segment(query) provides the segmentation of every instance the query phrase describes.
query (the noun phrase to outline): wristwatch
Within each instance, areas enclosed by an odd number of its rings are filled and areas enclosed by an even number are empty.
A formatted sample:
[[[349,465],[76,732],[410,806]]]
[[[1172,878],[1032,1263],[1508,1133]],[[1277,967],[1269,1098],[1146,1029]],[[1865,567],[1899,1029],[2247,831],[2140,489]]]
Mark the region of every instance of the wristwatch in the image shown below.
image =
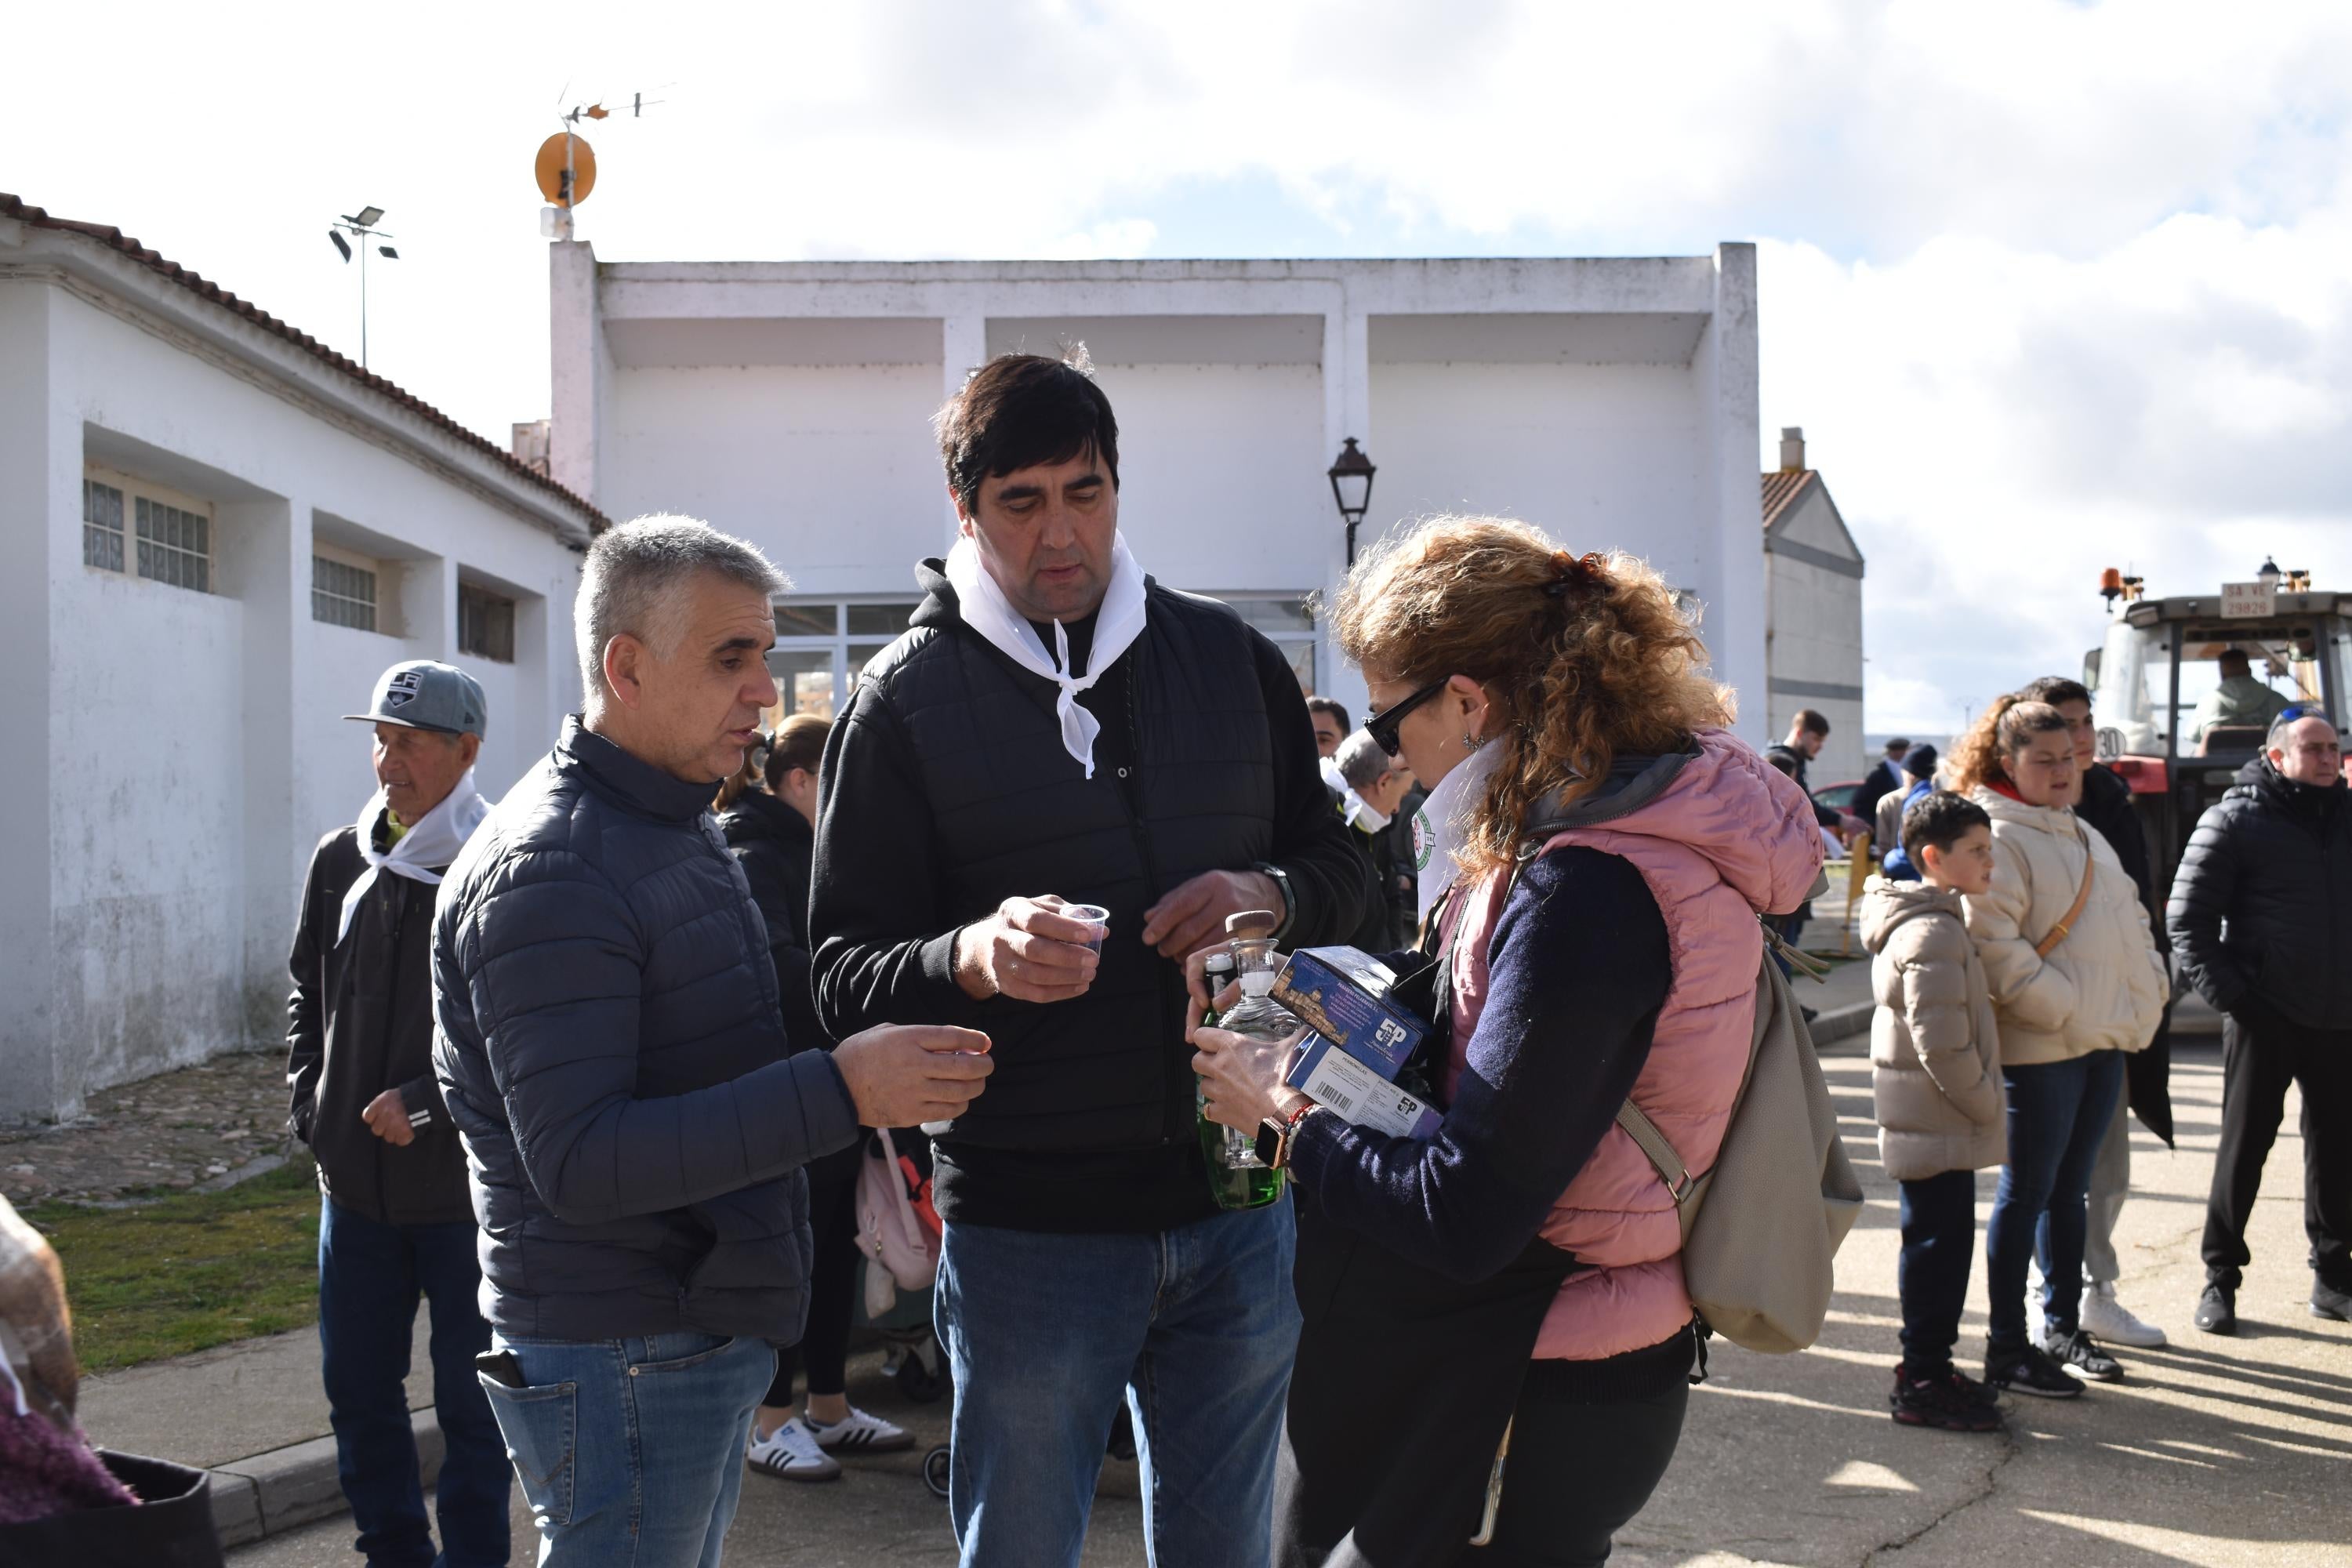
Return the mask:
[[[1292,1142],[1297,1127],[1307,1114],[1318,1107],[1316,1102],[1309,1100],[1303,1103],[1286,1117],[1270,1117],[1263,1120],[1255,1136],[1255,1153],[1260,1163],[1271,1169],[1283,1169],[1288,1164]]]
[[[1280,922],[1271,936],[1278,942],[1288,931],[1294,922],[1296,905],[1290,880],[1280,868],[1269,862],[1259,862],[1253,865],[1253,869],[1269,878],[1276,886],[1281,900]]]

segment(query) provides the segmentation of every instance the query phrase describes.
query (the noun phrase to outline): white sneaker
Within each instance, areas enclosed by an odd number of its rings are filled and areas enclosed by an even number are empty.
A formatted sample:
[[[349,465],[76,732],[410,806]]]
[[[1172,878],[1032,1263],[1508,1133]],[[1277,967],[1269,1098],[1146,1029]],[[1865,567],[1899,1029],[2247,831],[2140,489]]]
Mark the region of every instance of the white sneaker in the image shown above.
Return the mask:
[[[803,1417],[816,1444],[828,1452],[843,1450],[863,1453],[881,1453],[906,1450],[913,1447],[913,1436],[894,1424],[853,1406],[848,1416],[840,1421],[827,1424]]]
[[[2080,1328],[2098,1339],[2135,1348],[2161,1348],[2168,1342],[2164,1331],[2137,1318],[2117,1301],[2115,1284],[2086,1283],[2080,1308]]]
[[[819,1481],[838,1479],[842,1474],[842,1466],[824,1452],[802,1417],[796,1415],[762,1439],[754,1425],[747,1452],[747,1463],[753,1468],[781,1479],[805,1481]]]

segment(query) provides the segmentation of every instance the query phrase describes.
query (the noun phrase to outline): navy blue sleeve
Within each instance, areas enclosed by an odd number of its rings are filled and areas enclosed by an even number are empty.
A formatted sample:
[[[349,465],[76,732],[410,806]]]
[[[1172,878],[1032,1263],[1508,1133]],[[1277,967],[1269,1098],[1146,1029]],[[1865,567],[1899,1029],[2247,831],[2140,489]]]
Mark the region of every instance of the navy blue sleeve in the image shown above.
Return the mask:
[[[1489,994],[1466,1052],[1466,1068],[1437,1136],[1428,1142],[1396,1138],[1349,1125],[1334,1113],[1311,1114],[1301,1123],[1292,1165],[1327,1215],[1416,1261],[1458,1279],[1481,1279],[1507,1265],[1533,1239],[1554,1203],[1598,1147],[1643,1068],[1672,978],[1667,933],[1658,906],[1639,872],[1622,858],[1571,847],[1544,855],[1526,869],[1506,905],[1489,950]]]

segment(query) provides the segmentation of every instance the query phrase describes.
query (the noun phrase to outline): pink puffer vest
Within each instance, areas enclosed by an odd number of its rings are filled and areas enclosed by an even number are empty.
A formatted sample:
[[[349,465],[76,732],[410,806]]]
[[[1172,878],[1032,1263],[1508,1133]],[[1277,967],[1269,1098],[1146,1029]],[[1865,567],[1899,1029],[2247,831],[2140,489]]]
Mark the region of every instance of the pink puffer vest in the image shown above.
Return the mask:
[[[1757,914],[1791,910],[1803,901],[1823,858],[1818,825],[1806,794],[1728,731],[1704,731],[1695,740],[1696,754],[1665,761],[1613,795],[1580,802],[1541,850],[1581,845],[1633,862],[1658,903],[1668,932],[1672,982],[1633,1097],[1695,1173],[1712,1168],[1746,1065],[1762,942]],[[1690,1321],[1693,1310],[1682,1277],[1679,1217],[1664,1182],[1633,1139],[1613,1124],[1540,1227],[1543,1237],[1594,1267],[1567,1279],[1546,1319],[1534,1353],[1538,1359],[1597,1360],[1659,1343]],[[1506,902],[1509,879],[1489,876],[1457,900],[1461,926],[1453,949],[1453,1047],[1445,1085],[1449,1101],[1464,1068],[1487,987],[1488,945]]]

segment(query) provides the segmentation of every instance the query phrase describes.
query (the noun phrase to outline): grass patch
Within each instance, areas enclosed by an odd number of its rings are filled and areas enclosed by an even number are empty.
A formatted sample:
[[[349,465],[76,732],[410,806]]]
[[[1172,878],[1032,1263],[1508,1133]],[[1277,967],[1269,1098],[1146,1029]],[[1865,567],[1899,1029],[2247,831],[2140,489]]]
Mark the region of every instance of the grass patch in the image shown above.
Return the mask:
[[[86,1372],[104,1372],[299,1327],[316,1321],[319,1198],[314,1164],[305,1155],[275,1171],[215,1194],[181,1194],[120,1210],[53,1203],[26,1210],[24,1216],[49,1238],[63,1264],[73,1318],[76,1350]]]

